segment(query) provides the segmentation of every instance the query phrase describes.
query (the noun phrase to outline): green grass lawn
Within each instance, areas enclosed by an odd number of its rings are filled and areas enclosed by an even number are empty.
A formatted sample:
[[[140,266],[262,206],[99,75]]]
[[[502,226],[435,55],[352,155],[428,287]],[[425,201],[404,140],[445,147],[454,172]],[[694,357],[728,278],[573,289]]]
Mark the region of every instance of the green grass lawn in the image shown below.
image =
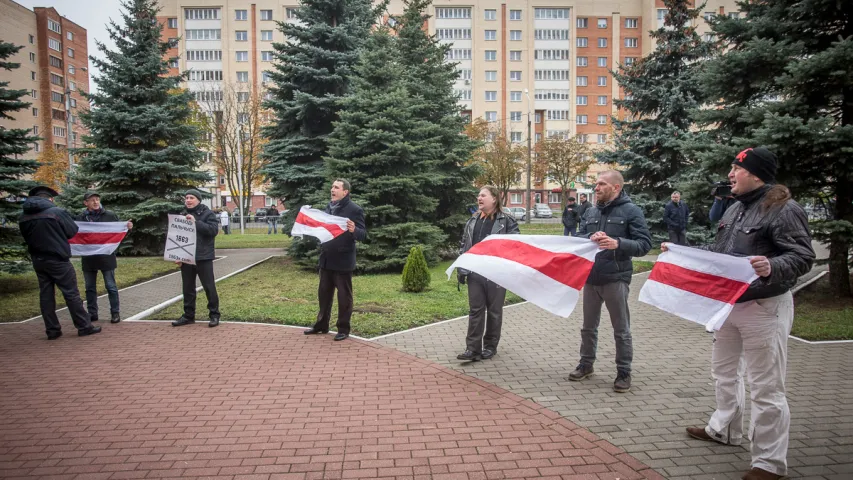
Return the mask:
[[[853,340],[853,297],[839,298],[829,293],[828,275],[825,276],[813,284],[797,293],[795,300],[795,315],[792,331],[793,335],[810,341],[825,340]]]
[[[633,260],[633,273],[635,274],[644,272],[649,271],[653,268],[655,262],[637,260]]]
[[[560,223],[535,223],[527,224],[520,221],[518,223],[521,234],[530,235],[563,235],[563,225]]]
[[[23,274],[13,275],[0,273],[0,318],[0,322],[20,321],[40,315],[38,281],[35,273],[31,271]],[[178,271],[178,267],[172,262],[165,261],[160,257],[119,257],[118,262],[118,267],[116,271],[116,279],[119,289],[164,275]],[[81,296],[85,300],[85,288],[79,258],[75,258],[71,260],[75,268]],[[57,308],[63,308],[65,303],[60,292],[56,288],[56,296]],[[98,295],[106,294],[103,282],[103,277],[98,275]]]
[[[226,236],[221,232],[215,237],[215,247],[219,249],[259,248],[286,248],[290,246],[291,242],[291,237],[280,233],[277,234],[267,235],[265,231],[262,233],[249,233],[241,235],[236,231],[232,230],[232,234]]]

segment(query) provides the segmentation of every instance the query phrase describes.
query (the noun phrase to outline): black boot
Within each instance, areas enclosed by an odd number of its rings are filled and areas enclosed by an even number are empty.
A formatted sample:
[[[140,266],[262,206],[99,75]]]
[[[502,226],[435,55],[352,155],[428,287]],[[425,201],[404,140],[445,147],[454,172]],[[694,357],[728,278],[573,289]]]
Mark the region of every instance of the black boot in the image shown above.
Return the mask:
[[[190,319],[183,316],[178,320],[172,322],[172,326],[175,327],[182,326],[195,323],[195,319]]]
[[[218,315],[212,315],[209,320],[209,327],[215,327],[219,325],[220,320],[220,316]]]
[[[116,312],[111,314],[111,318],[110,322],[113,323],[119,323],[121,320],[120,313]]]

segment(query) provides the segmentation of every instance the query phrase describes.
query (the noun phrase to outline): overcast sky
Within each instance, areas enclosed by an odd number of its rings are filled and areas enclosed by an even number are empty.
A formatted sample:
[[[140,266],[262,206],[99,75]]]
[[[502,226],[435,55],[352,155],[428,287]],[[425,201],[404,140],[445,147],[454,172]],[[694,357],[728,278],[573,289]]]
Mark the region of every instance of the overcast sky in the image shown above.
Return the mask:
[[[112,19],[120,22],[120,0],[13,0],[28,8],[52,6],[62,16],[86,29],[88,37],[88,51],[90,56],[103,58],[102,54],[95,45],[95,39],[107,45],[109,49],[114,49],[115,45],[110,38],[106,28],[107,22]],[[90,74],[90,91],[94,91],[96,86]],[[95,65],[91,65],[90,73],[98,74]]]

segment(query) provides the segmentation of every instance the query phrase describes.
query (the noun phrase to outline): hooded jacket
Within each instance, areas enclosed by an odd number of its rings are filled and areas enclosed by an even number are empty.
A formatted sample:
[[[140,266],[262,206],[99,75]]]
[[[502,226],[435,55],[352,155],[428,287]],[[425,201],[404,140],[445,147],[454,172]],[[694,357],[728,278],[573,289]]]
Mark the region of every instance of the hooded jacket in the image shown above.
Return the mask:
[[[114,253],[109,255],[90,255],[81,257],[82,270],[87,271],[104,271],[116,269],[117,265],[116,255]],[[101,208],[97,211],[93,212],[85,209],[73,219],[78,221],[91,222],[120,222],[118,216],[112,212]]]
[[[78,231],[78,227],[68,212],[58,207],[48,199],[41,197],[28,197],[23,204],[23,214],[19,219],[20,232],[28,246],[28,251],[33,258],[48,259],[67,261],[71,255],[70,246],[68,242]]]

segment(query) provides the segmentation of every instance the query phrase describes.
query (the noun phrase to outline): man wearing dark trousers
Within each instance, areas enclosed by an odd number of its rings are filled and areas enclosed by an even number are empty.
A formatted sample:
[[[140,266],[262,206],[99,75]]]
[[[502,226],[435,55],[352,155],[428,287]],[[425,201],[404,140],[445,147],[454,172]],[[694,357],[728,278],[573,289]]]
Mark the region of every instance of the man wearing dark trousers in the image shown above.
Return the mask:
[[[565,208],[562,215],[562,222],[564,226],[564,236],[575,236],[577,233],[577,227],[581,217],[578,212],[580,208],[576,205],[574,197],[569,197]]]
[[[318,290],[319,310],[315,324],[312,328],[304,331],[305,335],[328,333],[334,293],[337,288],[338,311],[337,334],[333,340],[340,341],[348,338],[350,331],[350,321],[353,309],[352,273],[356,265],[356,241],[363,241],[367,236],[364,213],[361,207],[350,200],[350,183],[346,180],[338,179],[333,182],[331,190],[331,202],[326,206],[325,213],[347,218],[347,231],[332,240],[322,244],[319,260],[319,274],[320,278]]]
[[[184,314],[179,320],[171,322],[174,327],[195,323],[196,309],[196,276],[200,280],[208,301],[207,308],[209,312],[209,328],[218,326],[220,319],[219,300],[216,288],[213,267],[213,261],[215,257],[215,238],[219,231],[219,222],[216,214],[201,202],[202,193],[195,189],[189,189],[185,195],[185,211],[186,219],[194,223],[196,230],[196,240],[195,265],[181,264],[182,286],[184,301]]]
[[[102,274],[110,305],[111,323],[120,323],[120,306],[118,289],[115,279],[115,271],[117,267],[116,254],[106,255],[89,255],[81,257],[82,267],[85,283],[86,302],[91,321],[98,321],[97,277],[99,270]],[[89,222],[120,222],[118,216],[113,212],[104,209],[100,202],[100,194],[93,192],[87,192],[82,199],[86,208],[74,218],[78,221]],[[132,222],[127,221],[127,228],[132,229]]]
[[[71,252],[68,240],[78,232],[78,228],[71,216],[64,210],[55,206],[52,199],[59,194],[49,187],[40,186],[32,189],[23,205],[23,214],[19,220],[20,229],[33,261],[33,267],[37,275],[40,293],[40,308],[45,325],[48,340],[56,340],[62,335],[61,326],[56,314],[55,285],[61,291],[79,336],[85,336],[100,333],[101,327],[93,327],[89,316],[83,306],[78,287],[75,271],[69,260]]]
[[[689,245],[685,234],[689,219],[689,209],[686,203],[682,201],[680,192],[676,191],[671,194],[671,201],[665,205],[664,219],[667,224],[670,242],[680,245]]]
[[[579,194],[579,202],[577,208],[577,214],[579,221],[582,221],[584,215],[587,210],[592,206],[588,200],[587,194]]]

